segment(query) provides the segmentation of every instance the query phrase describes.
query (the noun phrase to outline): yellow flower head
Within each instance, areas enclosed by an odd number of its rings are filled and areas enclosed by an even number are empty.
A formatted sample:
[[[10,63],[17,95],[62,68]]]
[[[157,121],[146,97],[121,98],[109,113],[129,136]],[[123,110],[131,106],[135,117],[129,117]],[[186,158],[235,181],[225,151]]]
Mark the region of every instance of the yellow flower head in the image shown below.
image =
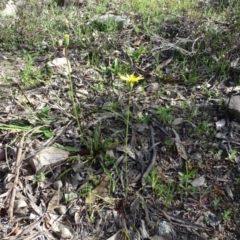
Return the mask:
[[[136,82],[138,82],[138,81],[143,79],[143,77],[141,76],[134,76],[134,74],[124,76],[120,74],[119,75],[120,79],[123,80],[124,80],[131,85],[132,85]]]
[[[69,40],[70,42],[69,35],[70,34],[64,34],[64,46],[67,47],[69,46]]]

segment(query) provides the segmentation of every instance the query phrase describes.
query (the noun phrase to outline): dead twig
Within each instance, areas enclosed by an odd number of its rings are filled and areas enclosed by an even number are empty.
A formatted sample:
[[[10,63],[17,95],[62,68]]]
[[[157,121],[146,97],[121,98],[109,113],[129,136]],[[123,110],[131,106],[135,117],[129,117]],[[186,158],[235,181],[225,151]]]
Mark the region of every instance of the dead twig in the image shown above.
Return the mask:
[[[152,151],[153,152],[150,164],[147,169],[143,174],[141,180],[142,187],[143,186],[145,186],[146,182],[145,184],[145,179],[147,175],[151,172],[153,166],[154,166],[156,158],[156,153],[157,155],[156,149],[157,148],[153,147]],[[151,139],[152,145],[153,146],[155,145],[154,135],[152,126],[150,126]]]
[[[16,173],[14,182],[11,195],[9,209],[9,214],[10,220],[12,219],[13,215],[14,202],[15,200],[17,186],[19,177],[19,173],[21,164],[20,165],[21,161],[23,148],[24,138],[24,133],[21,139],[19,144],[17,157],[16,162]]]

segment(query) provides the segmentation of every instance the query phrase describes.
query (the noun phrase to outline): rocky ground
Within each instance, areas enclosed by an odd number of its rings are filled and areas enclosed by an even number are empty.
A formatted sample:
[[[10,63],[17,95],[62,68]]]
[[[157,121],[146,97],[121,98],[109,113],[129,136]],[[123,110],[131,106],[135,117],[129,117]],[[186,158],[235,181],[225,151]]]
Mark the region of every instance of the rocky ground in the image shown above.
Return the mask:
[[[240,128],[239,65],[239,3],[228,1],[217,4],[213,1],[198,2],[194,5],[178,5],[177,12],[170,3],[163,3],[159,15],[149,22],[141,8],[122,8],[123,3],[79,2],[75,5],[60,3],[61,7],[46,1],[24,5],[24,1],[12,1],[10,9],[1,6],[0,57],[0,217],[0,239],[153,239],[157,240],[174,239],[240,239],[239,201],[240,179],[239,132]],[[144,78],[131,87],[120,77],[132,74]],[[64,34],[70,34],[70,43],[67,49],[63,48]]]

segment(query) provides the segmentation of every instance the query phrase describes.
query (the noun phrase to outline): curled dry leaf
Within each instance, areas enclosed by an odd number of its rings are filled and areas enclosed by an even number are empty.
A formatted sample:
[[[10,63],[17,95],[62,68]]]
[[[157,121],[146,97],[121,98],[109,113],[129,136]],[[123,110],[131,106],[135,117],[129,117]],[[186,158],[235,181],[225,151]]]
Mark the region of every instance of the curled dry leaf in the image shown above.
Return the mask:
[[[57,213],[61,215],[65,214],[67,210],[66,206],[62,205],[55,207],[54,209]]]
[[[173,129],[171,130],[174,132],[175,136],[175,144],[177,151],[181,158],[182,157],[184,160],[188,160],[188,158],[185,148],[184,143],[181,141],[179,136],[177,132]]]
[[[97,196],[98,195],[102,197],[104,197],[104,195],[108,192],[107,187],[109,185],[110,181],[110,177],[108,176],[106,176],[94,190],[89,195],[86,199],[85,201],[87,204],[91,204],[96,200]]]
[[[72,217],[76,214],[75,213],[79,211],[80,209],[80,207],[78,206],[74,206],[70,207],[70,209],[68,210],[68,214]]]
[[[49,203],[48,204],[47,211],[50,212],[54,212],[55,208],[59,206],[60,201],[63,195],[63,193],[59,191],[56,191],[53,196]]]

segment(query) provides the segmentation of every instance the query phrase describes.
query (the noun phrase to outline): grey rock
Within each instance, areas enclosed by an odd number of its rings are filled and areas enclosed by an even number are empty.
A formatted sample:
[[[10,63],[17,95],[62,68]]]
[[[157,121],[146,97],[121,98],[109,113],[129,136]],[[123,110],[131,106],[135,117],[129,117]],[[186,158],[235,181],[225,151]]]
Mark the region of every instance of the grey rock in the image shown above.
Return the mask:
[[[194,153],[189,157],[193,160],[201,160],[202,158],[201,154],[197,152],[195,153]]]
[[[163,238],[159,238],[162,239],[166,240],[169,239],[176,239],[176,233],[172,226],[168,223],[166,221],[162,221],[158,223],[158,235],[162,237]]]
[[[159,83],[155,82],[156,83],[150,83],[148,87],[147,86],[147,91],[151,92],[155,92],[159,90],[160,86]]]
[[[1,2],[0,9],[1,7],[0,15],[4,17],[15,17],[16,15],[17,9],[15,4],[14,1],[10,0],[5,4],[2,4]]]
[[[109,22],[113,22],[117,24],[118,29],[124,28],[123,27],[123,26],[128,24],[130,21],[128,17],[123,15],[122,16],[118,15],[108,14],[104,14],[104,15],[97,17],[96,16],[93,20],[93,24],[95,21],[95,23],[99,23],[106,24]]]
[[[228,109],[229,113],[233,115],[236,119],[240,121],[240,96],[238,95],[234,96],[232,96],[227,107],[228,107]]]

